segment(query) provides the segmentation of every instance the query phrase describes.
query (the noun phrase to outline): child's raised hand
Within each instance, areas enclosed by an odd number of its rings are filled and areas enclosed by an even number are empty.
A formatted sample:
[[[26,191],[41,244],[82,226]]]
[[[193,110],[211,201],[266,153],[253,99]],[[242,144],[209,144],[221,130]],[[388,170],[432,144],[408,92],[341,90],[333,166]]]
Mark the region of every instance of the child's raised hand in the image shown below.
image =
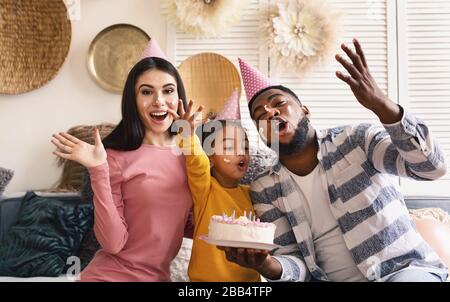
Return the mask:
[[[205,107],[202,105],[199,106],[195,112],[193,109],[195,103],[191,100],[188,104],[187,108],[185,109],[182,101],[179,99],[178,109],[178,113],[171,109],[167,110],[174,118],[176,125],[178,129],[182,128],[184,130],[181,132],[185,132],[187,127],[191,131],[190,134],[195,133],[195,131],[199,126],[203,124],[209,120],[208,118],[202,119],[201,117],[201,113]]]

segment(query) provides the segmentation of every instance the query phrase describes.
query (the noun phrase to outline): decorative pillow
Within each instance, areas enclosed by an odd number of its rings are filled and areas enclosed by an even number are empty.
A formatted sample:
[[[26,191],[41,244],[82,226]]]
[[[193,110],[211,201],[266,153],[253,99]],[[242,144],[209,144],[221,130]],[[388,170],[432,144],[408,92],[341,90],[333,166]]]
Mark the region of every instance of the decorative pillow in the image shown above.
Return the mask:
[[[189,262],[191,257],[192,247],[193,241],[192,239],[184,238],[180,249],[177,255],[170,265],[171,282],[189,282],[188,271]]]
[[[101,246],[96,239],[93,227],[91,227],[86,234],[83,239],[80,245],[79,251],[77,256],[80,258],[81,266],[82,271],[91,261],[95,255],[97,251],[101,249]]]
[[[86,203],[93,203],[93,199],[94,195],[91,185],[91,181],[89,172],[86,169],[83,176],[83,182],[82,186],[80,190],[81,196],[81,202]]]
[[[55,277],[65,273],[70,265],[66,263],[69,257],[77,254],[81,242],[86,233],[93,226],[93,206],[89,204],[70,203],[38,196],[32,192],[28,192],[23,199],[17,222],[10,229],[4,239],[0,244],[0,275],[4,276],[25,277],[33,277],[42,276]]]
[[[448,267],[450,267],[450,251],[447,238],[440,229],[435,226],[436,225],[431,225],[426,222],[428,220],[434,220],[439,222],[449,227],[450,229],[450,216],[447,212],[440,208],[424,208],[418,209],[409,210],[411,217],[417,219],[416,223],[420,234],[436,252],[441,258]],[[447,281],[450,282],[450,276],[449,274]],[[446,234],[450,233],[448,230]]]
[[[78,256],[80,257],[82,268],[84,268],[92,260],[96,253],[101,247],[96,238],[93,228],[91,228],[86,235],[81,244]],[[81,190],[81,202],[84,203],[93,204],[93,198],[94,194],[91,187],[90,176],[86,169],[83,178],[83,184]]]
[[[241,184],[249,185],[258,175],[266,170],[277,162],[278,157],[276,153],[265,144],[260,135],[255,125],[250,116],[247,108],[243,107],[241,103],[241,121],[242,125],[246,132],[250,143],[250,161],[248,169],[246,173],[241,181]]]
[[[14,171],[10,170],[0,167],[0,196],[2,195],[5,190],[6,186],[8,185],[12,178],[14,174]]]
[[[241,184],[249,185],[258,175],[274,164],[277,159],[277,154],[267,147],[265,148],[259,149],[250,156],[250,161],[249,166],[244,176],[241,180]]]
[[[429,218],[431,219],[436,220],[450,227],[450,214],[443,210],[444,209],[436,208],[424,208],[422,209],[410,209],[409,212],[411,216],[417,219]]]

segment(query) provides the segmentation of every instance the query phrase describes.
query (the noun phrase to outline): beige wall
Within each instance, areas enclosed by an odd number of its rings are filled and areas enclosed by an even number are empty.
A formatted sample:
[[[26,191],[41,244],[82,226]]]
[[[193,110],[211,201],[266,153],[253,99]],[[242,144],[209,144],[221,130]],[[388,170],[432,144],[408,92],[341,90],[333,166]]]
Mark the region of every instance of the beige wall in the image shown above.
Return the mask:
[[[67,59],[59,73],[51,82],[39,89],[23,95],[10,96],[0,95],[0,166],[15,170],[15,175],[5,193],[11,193],[35,189],[47,188],[55,184],[62,171],[57,167],[55,158],[51,153],[54,148],[50,141],[52,133],[66,130],[74,125],[107,122],[117,123],[120,119],[120,106],[121,96],[106,91],[101,88],[91,79],[86,66],[86,58],[89,45],[98,32],[110,25],[117,23],[128,23],[136,25],[158,40],[163,50],[166,46],[166,26],[160,14],[159,0],[81,0],[81,19],[72,21],[72,40],[70,49]]]

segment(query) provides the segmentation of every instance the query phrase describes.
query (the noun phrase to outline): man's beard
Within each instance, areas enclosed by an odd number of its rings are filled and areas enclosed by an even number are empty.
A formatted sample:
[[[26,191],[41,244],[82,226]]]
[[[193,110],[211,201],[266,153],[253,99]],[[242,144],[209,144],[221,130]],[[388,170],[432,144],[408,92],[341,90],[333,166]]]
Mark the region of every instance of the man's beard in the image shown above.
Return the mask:
[[[307,117],[303,117],[298,123],[296,128],[291,142],[286,144],[280,142],[278,146],[278,150],[274,150],[280,155],[284,155],[286,156],[295,154],[300,152],[304,150],[308,146],[309,138],[309,134],[311,127],[309,119]],[[276,147],[271,144],[270,148]]]

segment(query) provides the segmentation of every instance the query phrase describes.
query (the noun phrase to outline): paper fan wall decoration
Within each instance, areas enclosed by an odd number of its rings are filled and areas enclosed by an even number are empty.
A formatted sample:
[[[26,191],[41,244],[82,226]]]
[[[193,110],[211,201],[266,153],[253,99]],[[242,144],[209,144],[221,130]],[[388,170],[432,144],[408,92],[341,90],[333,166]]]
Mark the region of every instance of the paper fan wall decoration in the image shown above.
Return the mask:
[[[284,71],[303,73],[318,63],[324,63],[337,49],[337,43],[341,30],[340,20],[341,18],[341,13],[331,8],[325,1],[319,0],[280,0],[269,6],[267,22],[263,26],[263,31],[265,34],[271,58],[273,60],[275,70],[281,69]]]
[[[181,31],[185,32],[199,38],[216,37],[220,37],[241,19],[242,13],[248,5],[248,0],[162,0],[161,5],[162,14]]]

